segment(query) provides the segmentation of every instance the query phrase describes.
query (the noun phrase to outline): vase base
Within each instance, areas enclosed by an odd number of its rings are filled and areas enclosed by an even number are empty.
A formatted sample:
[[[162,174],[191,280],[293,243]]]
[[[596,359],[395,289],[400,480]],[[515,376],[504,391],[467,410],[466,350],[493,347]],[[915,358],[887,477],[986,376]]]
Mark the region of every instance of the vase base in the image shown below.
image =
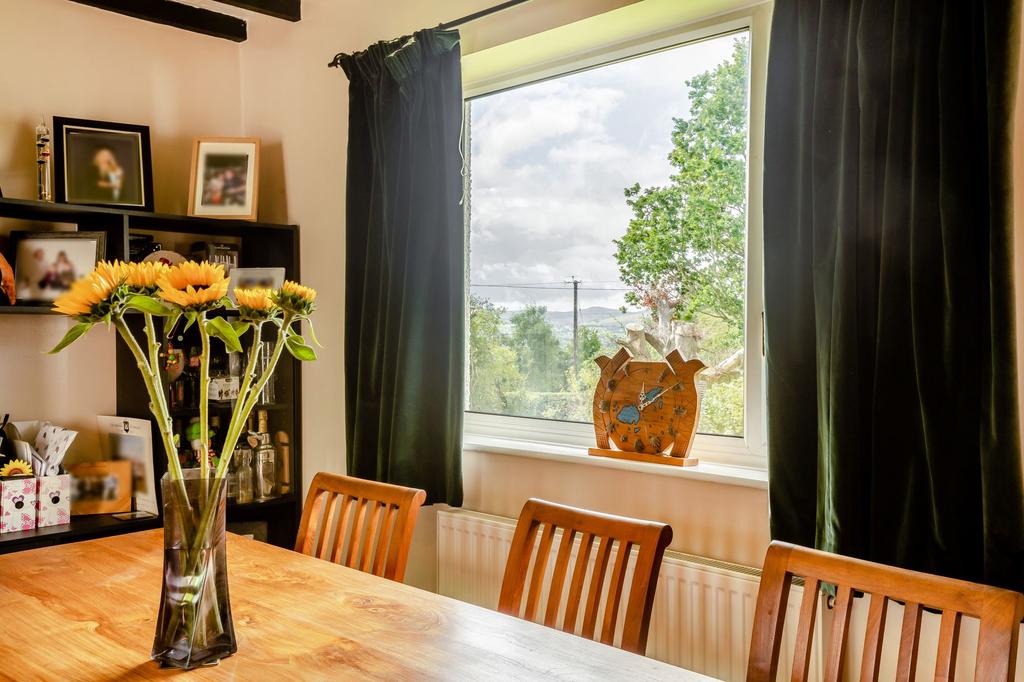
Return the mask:
[[[212,667],[218,665],[221,660],[230,656],[236,652],[238,648],[231,648],[230,650],[198,652],[198,655],[189,656],[186,651],[170,650],[152,654],[152,659],[158,663],[160,668],[166,668],[188,670],[206,667]]]

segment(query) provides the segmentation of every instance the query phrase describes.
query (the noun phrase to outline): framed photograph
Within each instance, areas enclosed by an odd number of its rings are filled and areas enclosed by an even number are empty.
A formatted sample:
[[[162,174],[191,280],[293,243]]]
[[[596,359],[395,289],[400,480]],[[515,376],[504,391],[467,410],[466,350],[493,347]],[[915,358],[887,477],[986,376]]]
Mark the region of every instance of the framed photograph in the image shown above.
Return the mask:
[[[190,179],[188,215],[214,218],[256,220],[258,195],[260,138],[203,137],[194,139]]]
[[[11,250],[14,262],[15,288],[16,300],[24,303],[47,304],[53,302],[59,295],[68,290],[73,282],[90,272],[105,255],[105,232],[25,232],[13,231],[11,235]]]
[[[232,268],[231,273],[231,283],[229,291],[229,299],[235,304],[235,297],[234,293],[236,289],[260,288],[277,289],[283,284],[285,277],[285,267],[264,267],[262,268]]]
[[[133,478],[131,461],[126,460],[84,462],[68,466],[72,481],[71,516],[81,515],[113,513],[131,511]]]
[[[55,197],[57,202],[138,209],[153,211],[152,166],[149,127],[145,126],[60,117],[54,117],[54,133]]]

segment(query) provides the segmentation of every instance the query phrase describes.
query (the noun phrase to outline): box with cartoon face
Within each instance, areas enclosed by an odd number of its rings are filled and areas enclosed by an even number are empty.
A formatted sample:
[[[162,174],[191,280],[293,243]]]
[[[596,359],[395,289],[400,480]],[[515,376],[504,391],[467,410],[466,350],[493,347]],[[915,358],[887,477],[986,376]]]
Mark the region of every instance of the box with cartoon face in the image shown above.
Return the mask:
[[[33,477],[0,479],[0,533],[10,532],[33,529],[36,525],[36,501],[37,479]]]
[[[70,523],[70,475],[65,473],[60,475],[38,477],[38,490],[36,506],[37,527],[43,527],[66,524]]]

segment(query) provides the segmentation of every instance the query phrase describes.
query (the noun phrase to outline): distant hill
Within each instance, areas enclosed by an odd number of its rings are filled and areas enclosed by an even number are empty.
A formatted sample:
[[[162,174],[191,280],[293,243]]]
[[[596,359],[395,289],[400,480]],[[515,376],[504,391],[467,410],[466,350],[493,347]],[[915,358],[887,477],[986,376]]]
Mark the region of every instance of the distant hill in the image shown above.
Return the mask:
[[[623,314],[619,309],[600,306],[593,306],[580,309],[579,325],[597,329],[604,336],[605,334],[616,337],[622,336],[624,326],[631,323],[640,323],[644,317],[644,313],[640,311],[629,311]],[[571,310],[559,311],[549,309],[546,316],[560,342],[571,343],[573,315]],[[506,324],[510,324],[510,319],[516,312],[507,310],[504,316]]]

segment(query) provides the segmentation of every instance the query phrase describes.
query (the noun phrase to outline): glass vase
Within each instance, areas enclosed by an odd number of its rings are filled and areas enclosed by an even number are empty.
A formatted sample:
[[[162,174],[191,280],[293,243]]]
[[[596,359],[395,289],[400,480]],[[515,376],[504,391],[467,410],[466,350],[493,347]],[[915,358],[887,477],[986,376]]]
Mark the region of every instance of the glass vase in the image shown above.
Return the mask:
[[[164,667],[190,669],[213,664],[237,651],[229,600],[226,564],[225,530],[227,483],[226,478],[201,478],[199,469],[184,470],[182,480],[174,480],[166,473],[161,481],[164,517],[164,546],[163,581],[152,657]]]

